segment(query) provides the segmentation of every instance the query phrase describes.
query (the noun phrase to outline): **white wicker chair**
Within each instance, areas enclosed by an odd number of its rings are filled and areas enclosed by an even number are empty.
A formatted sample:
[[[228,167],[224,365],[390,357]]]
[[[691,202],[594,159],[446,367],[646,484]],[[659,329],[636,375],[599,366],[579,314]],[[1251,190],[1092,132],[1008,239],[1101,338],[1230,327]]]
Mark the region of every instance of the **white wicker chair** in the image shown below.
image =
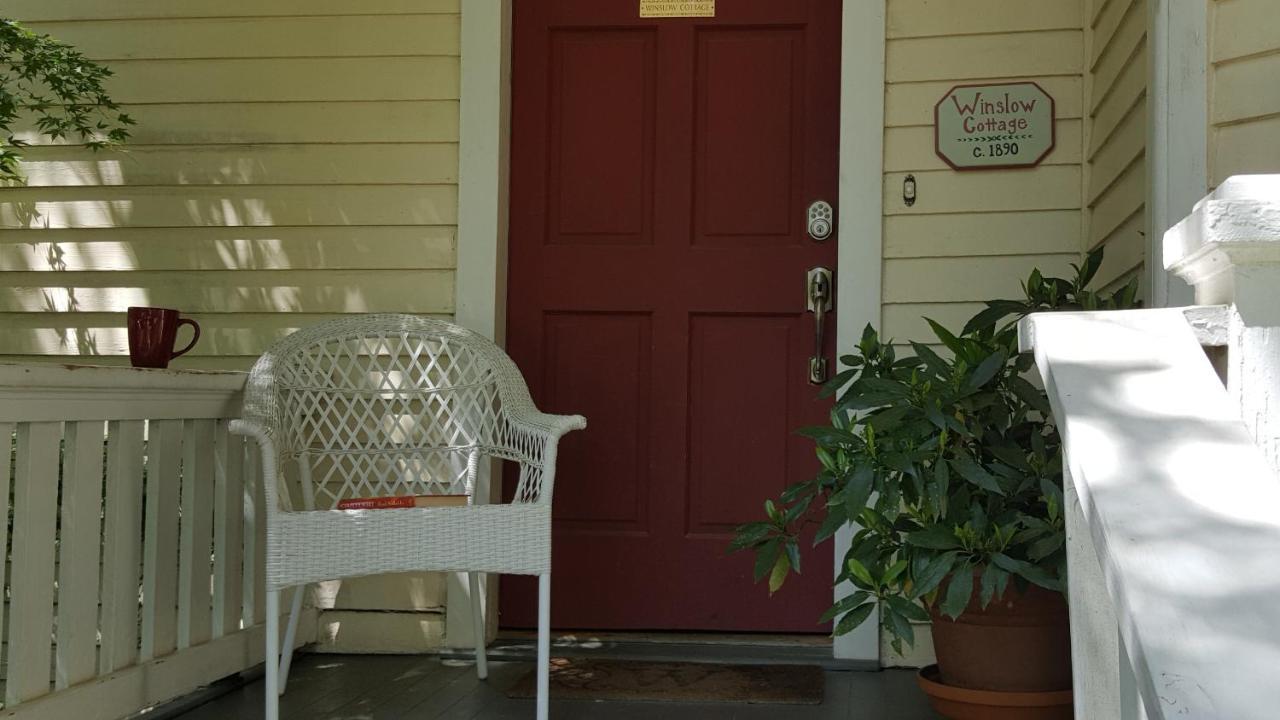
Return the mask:
[[[254,365],[247,384],[244,418],[231,423],[231,431],[256,438],[261,450],[266,503],[266,719],[277,720],[279,695],[285,690],[304,586],[310,582],[390,572],[421,570],[468,572],[475,624],[477,673],[487,677],[478,572],[539,575],[537,718],[547,718],[549,643],[551,504],[558,438],[586,424],[581,416],[553,416],[537,412],[516,365],[488,339],[446,322],[401,315],[369,315],[329,322],[298,331],[275,344]],[[475,503],[477,469],[484,457],[518,462],[521,470],[512,504]],[[472,498],[468,506],[344,511],[334,509],[339,500],[352,497],[465,493]],[[296,586],[282,654],[279,650],[280,593]]]

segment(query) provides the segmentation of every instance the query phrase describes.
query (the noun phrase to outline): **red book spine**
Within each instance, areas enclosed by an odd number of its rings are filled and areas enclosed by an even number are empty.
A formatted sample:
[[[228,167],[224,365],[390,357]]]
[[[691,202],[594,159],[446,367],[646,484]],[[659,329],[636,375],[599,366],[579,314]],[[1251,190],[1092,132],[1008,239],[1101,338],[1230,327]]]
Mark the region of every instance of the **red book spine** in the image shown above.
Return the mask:
[[[393,497],[363,498],[347,499],[341,500],[337,505],[337,510],[389,509],[400,508],[414,508],[416,499],[412,496],[395,496]]]

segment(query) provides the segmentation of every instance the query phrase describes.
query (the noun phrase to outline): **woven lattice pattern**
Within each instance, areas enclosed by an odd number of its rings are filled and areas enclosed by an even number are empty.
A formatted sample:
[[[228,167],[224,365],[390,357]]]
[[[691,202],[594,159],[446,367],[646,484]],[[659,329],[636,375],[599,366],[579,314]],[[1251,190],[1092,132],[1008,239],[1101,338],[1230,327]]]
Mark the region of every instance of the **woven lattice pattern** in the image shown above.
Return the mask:
[[[268,584],[275,589],[306,581],[400,569],[476,569],[537,574],[549,570],[550,512],[557,442],[564,433],[586,426],[581,416],[553,416],[537,412],[516,365],[488,339],[446,322],[403,315],[368,315],[328,322],[294,333],[270,348],[251,370],[240,431],[258,436],[269,456],[264,464],[268,503]],[[521,470],[512,506],[430,508],[400,511],[333,511],[339,499],[401,495],[475,494],[477,470],[486,457],[517,462]],[[351,563],[325,560],[321,550],[358,557]],[[432,550],[407,551],[423,543],[432,543]],[[520,506],[543,507],[534,514]]]

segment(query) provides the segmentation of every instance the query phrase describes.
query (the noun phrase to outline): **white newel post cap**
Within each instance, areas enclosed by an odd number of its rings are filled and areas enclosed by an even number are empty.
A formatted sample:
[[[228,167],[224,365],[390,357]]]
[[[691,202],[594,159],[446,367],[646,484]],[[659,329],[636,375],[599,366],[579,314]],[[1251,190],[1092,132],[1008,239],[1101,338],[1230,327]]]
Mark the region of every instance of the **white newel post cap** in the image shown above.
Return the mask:
[[[1272,283],[1280,273],[1280,174],[1233,176],[1196,204],[1192,213],[1166,232],[1163,239],[1165,267],[1195,288],[1197,305],[1227,304],[1248,305],[1263,298],[1249,297],[1261,292],[1266,294],[1265,302],[1275,303],[1277,286]]]

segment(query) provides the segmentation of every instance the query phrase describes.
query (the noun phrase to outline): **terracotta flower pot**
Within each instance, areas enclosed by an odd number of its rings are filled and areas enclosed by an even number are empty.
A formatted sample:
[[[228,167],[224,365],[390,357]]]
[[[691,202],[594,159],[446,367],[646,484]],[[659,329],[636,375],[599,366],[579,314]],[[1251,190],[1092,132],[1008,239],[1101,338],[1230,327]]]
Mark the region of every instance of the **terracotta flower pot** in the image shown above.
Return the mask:
[[[966,689],[943,684],[938,681],[938,667],[934,665],[921,670],[918,676],[918,682],[923,691],[929,696],[931,705],[936,712],[951,720],[1073,720],[1072,694],[1070,690],[1027,692],[1010,692]]]
[[[931,609],[933,639],[937,656],[940,682],[955,688],[1010,692],[1038,692],[1069,691],[1072,685],[1068,609],[1062,594],[1034,586],[1021,593],[1012,581],[1003,595],[982,609],[979,594],[980,582],[975,578],[973,595],[965,611],[955,621],[942,615],[936,605]]]

